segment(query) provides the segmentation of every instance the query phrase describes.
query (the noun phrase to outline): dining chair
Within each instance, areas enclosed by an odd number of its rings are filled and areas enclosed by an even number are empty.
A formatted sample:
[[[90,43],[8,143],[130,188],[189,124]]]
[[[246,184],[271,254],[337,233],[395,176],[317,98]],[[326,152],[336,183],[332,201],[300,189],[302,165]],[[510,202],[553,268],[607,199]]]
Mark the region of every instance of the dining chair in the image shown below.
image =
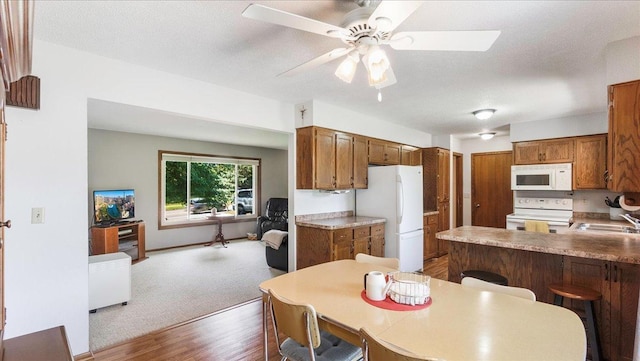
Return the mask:
[[[282,360],[303,361],[349,361],[361,359],[362,355],[361,348],[351,344],[327,332],[319,330],[316,312],[312,305],[291,302],[277,295],[273,290],[269,290],[268,302],[271,314],[276,343]],[[279,337],[279,332],[289,337],[281,343]]]
[[[399,258],[393,258],[379,257],[370,255],[363,253],[358,253],[355,257],[356,262],[363,263],[367,263],[374,264],[391,268],[398,270],[399,268]]]
[[[440,359],[429,357],[419,356],[400,349],[379,339],[373,335],[364,328],[360,328],[360,334],[362,341],[362,352],[364,361],[439,361]]]
[[[468,276],[463,278],[461,282],[462,285],[488,291],[501,293],[510,295],[534,301],[536,300],[536,296],[534,292],[526,288],[517,287],[500,285],[488,282]]]

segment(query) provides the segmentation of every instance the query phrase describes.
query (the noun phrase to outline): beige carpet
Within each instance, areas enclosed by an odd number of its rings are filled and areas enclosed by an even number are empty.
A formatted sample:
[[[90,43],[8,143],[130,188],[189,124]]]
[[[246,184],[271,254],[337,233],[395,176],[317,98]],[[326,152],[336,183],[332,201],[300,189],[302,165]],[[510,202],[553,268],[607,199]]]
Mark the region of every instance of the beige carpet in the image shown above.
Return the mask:
[[[98,309],[97,312],[89,315],[90,329],[90,350],[96,351],[117,343],[250,300],[260,296],[258,285],[263,281],[284,273],[266,265],[263,243],[258,241],[238,240],[229,242],[227,249],[218,244],[206,248],[201,245],[163,251],[147,252],[148,259],[132,265],[132,298],[126,306],[116,305]]]

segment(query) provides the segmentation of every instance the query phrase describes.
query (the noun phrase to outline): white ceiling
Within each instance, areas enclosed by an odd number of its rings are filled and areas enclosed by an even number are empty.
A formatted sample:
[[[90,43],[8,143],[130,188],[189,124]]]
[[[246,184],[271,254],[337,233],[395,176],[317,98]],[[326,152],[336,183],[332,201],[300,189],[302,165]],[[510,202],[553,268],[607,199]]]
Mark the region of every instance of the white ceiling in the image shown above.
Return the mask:
[[[383,89],[383,103],[376,102],[377,91],[367,85],[364,70],[360,68],[352,84],[346,84],[332,75],[339,62],[332,62],[294,77],[276,77],[276,75],[343,45],[339,40],[245,18],[240,15],[251,1],[40,1],[36,3],[35,38],[136,64],[295,104],[313,99],[388,120],[433,134],[454,134],[465,137],[487,130],[508,131],[509,123],[558,118],[606,111],[605,46],[611,42],[640,35],[640,1],[427,1],[395,31],[450,30],[502,30],[501,34],[488,52],[399,51],[385,48],[399,83]],[[89,107],[90,127],[143,132],[142,117],[159,115],[150,110],[93,100]],[[353,1],[254,1],[265,5],[340,26],[343,15],[357,6]],[[212,124],[202,120],[193,120],[194,129],[171,129],[171,114],[165,114],[166,135],[178,132],[180,137],[194,137]],[[498,111],[489,121],[479,122],[470,113],[481,108],[494,108]],[[119,129],[131,122],[121,121],[128,117],[139,122],[136,129]],[[280,135],[279,145],[286,137]]]

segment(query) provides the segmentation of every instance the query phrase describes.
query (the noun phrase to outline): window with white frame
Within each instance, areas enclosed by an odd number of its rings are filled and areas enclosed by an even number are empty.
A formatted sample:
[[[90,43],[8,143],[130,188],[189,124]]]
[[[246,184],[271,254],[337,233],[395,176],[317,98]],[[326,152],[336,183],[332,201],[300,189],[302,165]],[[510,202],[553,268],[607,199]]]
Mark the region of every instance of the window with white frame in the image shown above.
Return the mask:
[[[226,157],[220,156],[159,151],[160,169],[160,195],[159,210],[161,227],[181,226],[207,221],[207,217],[212,214],[235,216],[239,218],[250,218],[255,216],[257,212],[255,208],[258,185],[258,171],[261,159]]]

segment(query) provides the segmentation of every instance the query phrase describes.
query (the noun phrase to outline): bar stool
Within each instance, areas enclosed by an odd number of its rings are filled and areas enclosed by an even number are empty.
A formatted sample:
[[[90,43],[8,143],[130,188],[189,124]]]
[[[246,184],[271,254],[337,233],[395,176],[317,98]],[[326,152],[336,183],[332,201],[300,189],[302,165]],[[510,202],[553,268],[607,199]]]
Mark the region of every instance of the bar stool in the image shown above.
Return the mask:
[[[508,285],[508,280],[503,276],[492,272],[480,270],[466,270],[461,272],[461,278],[472,277],[478,279],[495,284],[506,286]]]
[[[587,333],[592,352],[592,361],[599,361],[602,359],[601,350],[593,302],[602,299],[602,295],[600,292],[587,288],[573,285],[557,284],[550,284],[548,287],[550,291],[554,293],[554,305],[562,306],[564,298],[565,297],[572,299],[584,301],[587,324],[588,331]]]

